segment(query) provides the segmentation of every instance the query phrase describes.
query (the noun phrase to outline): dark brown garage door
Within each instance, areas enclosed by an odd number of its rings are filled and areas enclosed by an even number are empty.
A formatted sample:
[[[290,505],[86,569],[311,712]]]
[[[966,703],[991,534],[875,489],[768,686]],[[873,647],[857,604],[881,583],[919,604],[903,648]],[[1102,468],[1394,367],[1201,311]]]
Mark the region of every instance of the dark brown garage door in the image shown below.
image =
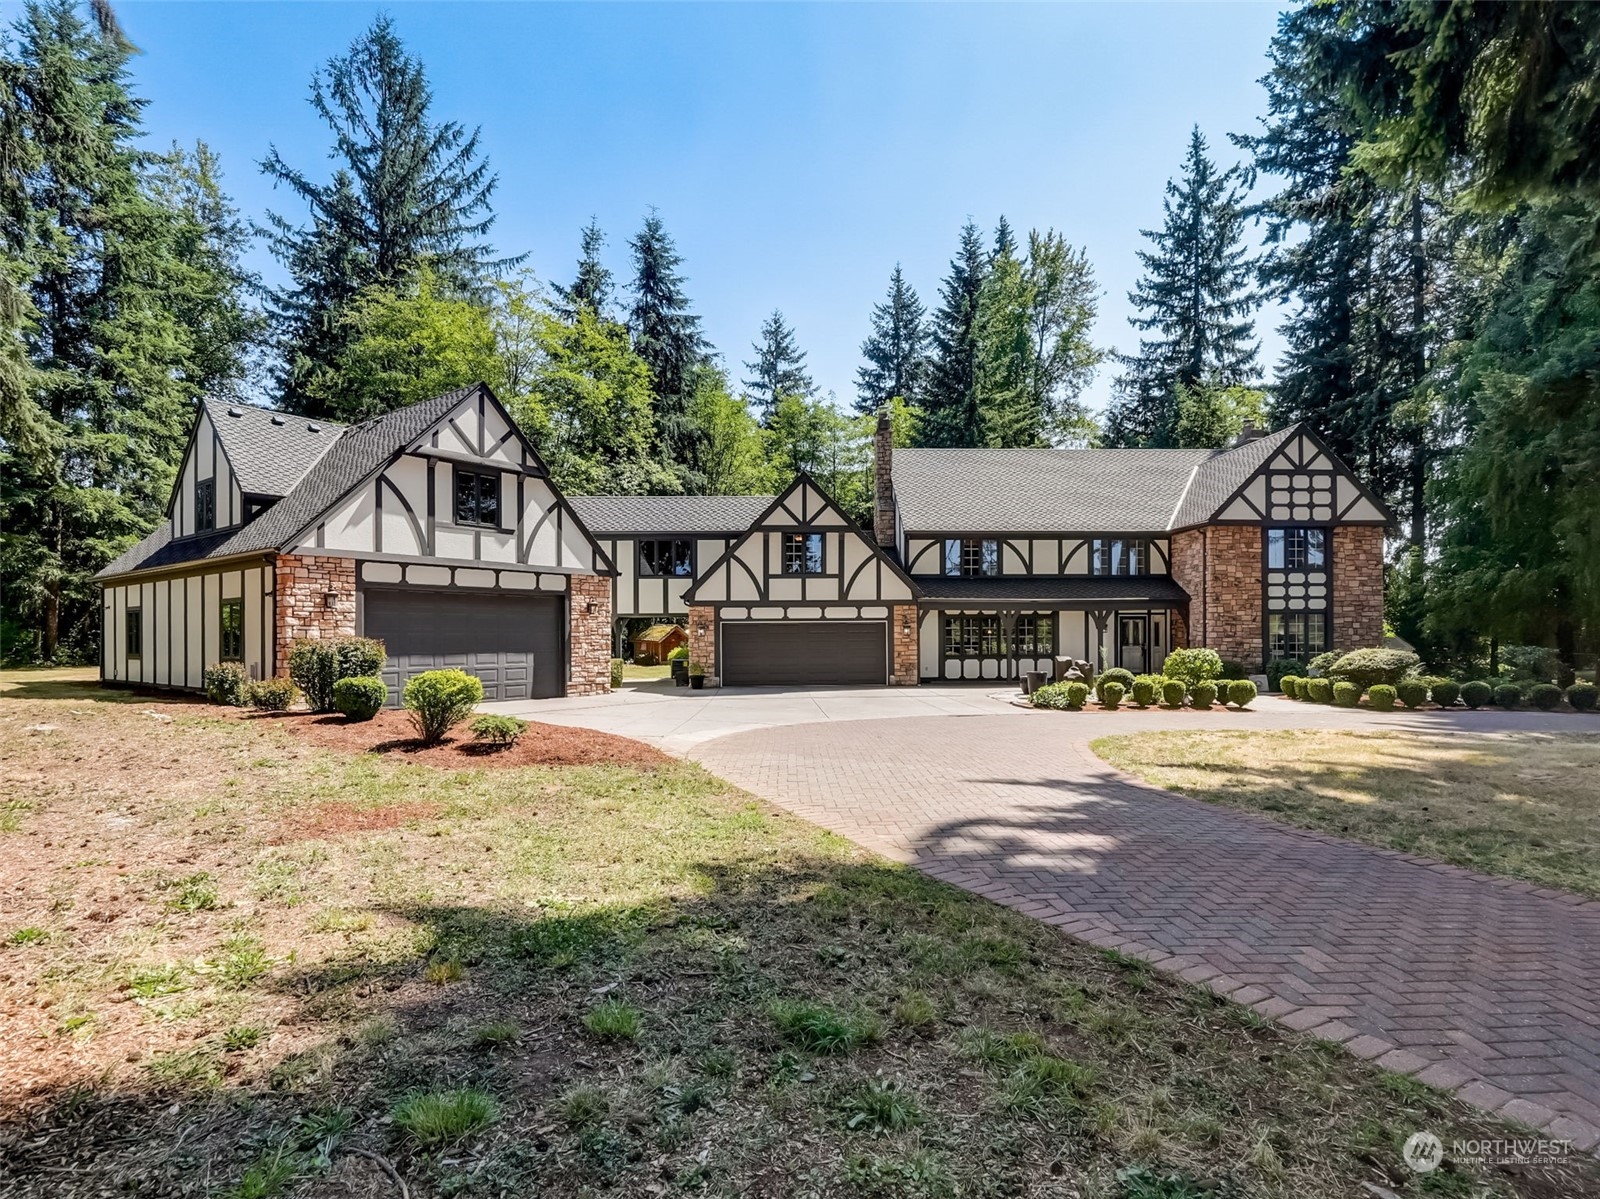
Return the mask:
[[[769,623],[732,621],[721,623],[721,681],[726,686],[791,685],[885,684],[887,680],[887,625],[883,622],[857,621],[830,621]]]
[[[561,696],[563,673],[561,626],[563,607],[560,597],[389,589],[364,590],[363,635],[384,640],[388,656],[383,676],[391,691],[390,702],[396,704],[405,681],[413,675],[431,669],[459,668],[480,678],[488,701]]]

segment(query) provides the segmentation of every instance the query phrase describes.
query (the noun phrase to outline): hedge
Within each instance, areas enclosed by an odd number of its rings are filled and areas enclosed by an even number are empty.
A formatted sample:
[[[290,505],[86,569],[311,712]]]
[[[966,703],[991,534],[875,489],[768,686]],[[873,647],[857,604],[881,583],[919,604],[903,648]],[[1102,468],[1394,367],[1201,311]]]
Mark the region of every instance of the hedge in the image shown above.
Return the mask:
[[[1409,651],[1375,648],[1352,651],[1337,660],[1327,672],[1330,677],[1352,683],[1363,690],[1376,682],[1397,686],[1411,670],[1415,669],[1419,662],[1418,655]]]
[[[387,657],[383,641],[358,637],[331,637],[318,639],[299,639],[292,644],[288,661],[289,676],[302,693],[313,712],[335,711],[334,686],[342,678],[379,676]]]

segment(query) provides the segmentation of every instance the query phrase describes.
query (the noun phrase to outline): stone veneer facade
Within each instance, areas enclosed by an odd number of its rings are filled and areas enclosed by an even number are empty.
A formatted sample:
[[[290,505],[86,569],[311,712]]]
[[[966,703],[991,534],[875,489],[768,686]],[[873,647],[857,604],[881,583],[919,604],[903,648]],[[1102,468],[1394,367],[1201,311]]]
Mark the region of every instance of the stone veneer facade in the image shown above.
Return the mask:
[[[609,693],[612,632],[612,580],[606,575],[574,575],[569,578],[569,669],[566,693],[571,696]]]
[[[1263,602],[1263,528],[1258,525],[1213,525],[1174,534],[1171,546],[1171,574],[1192,598],[1184,631],[1186,644],[1214,649],[1220,656],[1241,661],[1251,674],[1264,671],[1262,614]]]
[[[875,433],[873,504],[873,521],[874,539],[880,547],[893,551],[896,546],[895,528],[896,524],[892,480],[893,432],[889,412],[885,409],[879,412]]]
[[[902,604],[892,606],[890,613],[890,629],[892,652],[890,680],[892,685],[912,686],[920,684],[919,613],[916,604]]]
[[[1377,526],[1344,525],[1334,528],[1332,540],[1332,593],[1331,648],[1348,650],[1382,645],[1383,638],[1384,582],[1384,528]]]
[[[275,560],[275,671],[280,674],[287,674],[289,653],[295,640],[356,635],[356,562],[350,558],[327,555],[302,554],[298,555],[279,555]]]
[[[705,687],[718,685],[716,657],[716,622],[715,609],[707,605],[689,604],[688,608],[689,660],[691,666],[697,664],[704,667],[706,679]]]

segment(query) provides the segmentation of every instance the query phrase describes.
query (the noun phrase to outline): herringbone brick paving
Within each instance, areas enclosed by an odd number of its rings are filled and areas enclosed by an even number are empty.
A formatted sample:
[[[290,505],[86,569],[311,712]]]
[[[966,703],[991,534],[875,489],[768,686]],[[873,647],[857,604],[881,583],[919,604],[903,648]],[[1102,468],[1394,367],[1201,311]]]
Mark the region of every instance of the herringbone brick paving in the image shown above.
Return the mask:
[[[691,754],[719,775],[838,833],[1102,946],[1119,948],[1247,1004],[1297,1030],[1345,1043],[1352,1051],[1591,1151],[1600,1145],[1600,903],[1300,830],[1146,786],[1113,770],[1087,749],[1088,738],[1106,730],[1096,722],[1075,735],[1072,717],[1000,714],[804,724],[737,733],[697,746]]]

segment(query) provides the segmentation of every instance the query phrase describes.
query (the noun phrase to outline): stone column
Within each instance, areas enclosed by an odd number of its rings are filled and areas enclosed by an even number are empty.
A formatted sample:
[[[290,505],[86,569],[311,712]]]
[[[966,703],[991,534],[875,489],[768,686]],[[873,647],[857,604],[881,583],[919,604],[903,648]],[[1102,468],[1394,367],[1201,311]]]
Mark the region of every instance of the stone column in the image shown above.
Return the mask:
[[[287,672],[289,654],[295,640],[356,635],[356,562],[350,558],[326,555],[279,555],[275,561],[275,669],[280,673]]]
[[[715,609],[708,605],[691,604],[688,608],[688,634],[691,665],[698,664],[705,668],[705,686],[712,687],[719,685],[717,673],[715,634],[716,628]]]
[[[612,625],[611,578],[598,575],[574,575],[569,578],[569,636],[570,660],[566,693],[572,696],[609,693]]]
[[[896,547],[892,475],[893,434],[888,410],[885,406],[879,409],[874,441],[874,479],[873,528],[875,540],[880,547],[892,550]]]
[[[1379,525],[1342,525],[1333,529],[1331,562],[1332,592],[1331,649],[1350,650],[1380,646],[1383,638],[1384,582],[1384,529]]]
[[[894,685],[905,686],[918,685],[920,680],[919,623],[919,610],[915,604],[901,604],[892,606],[890,615],[892,655],[890,682]]]

